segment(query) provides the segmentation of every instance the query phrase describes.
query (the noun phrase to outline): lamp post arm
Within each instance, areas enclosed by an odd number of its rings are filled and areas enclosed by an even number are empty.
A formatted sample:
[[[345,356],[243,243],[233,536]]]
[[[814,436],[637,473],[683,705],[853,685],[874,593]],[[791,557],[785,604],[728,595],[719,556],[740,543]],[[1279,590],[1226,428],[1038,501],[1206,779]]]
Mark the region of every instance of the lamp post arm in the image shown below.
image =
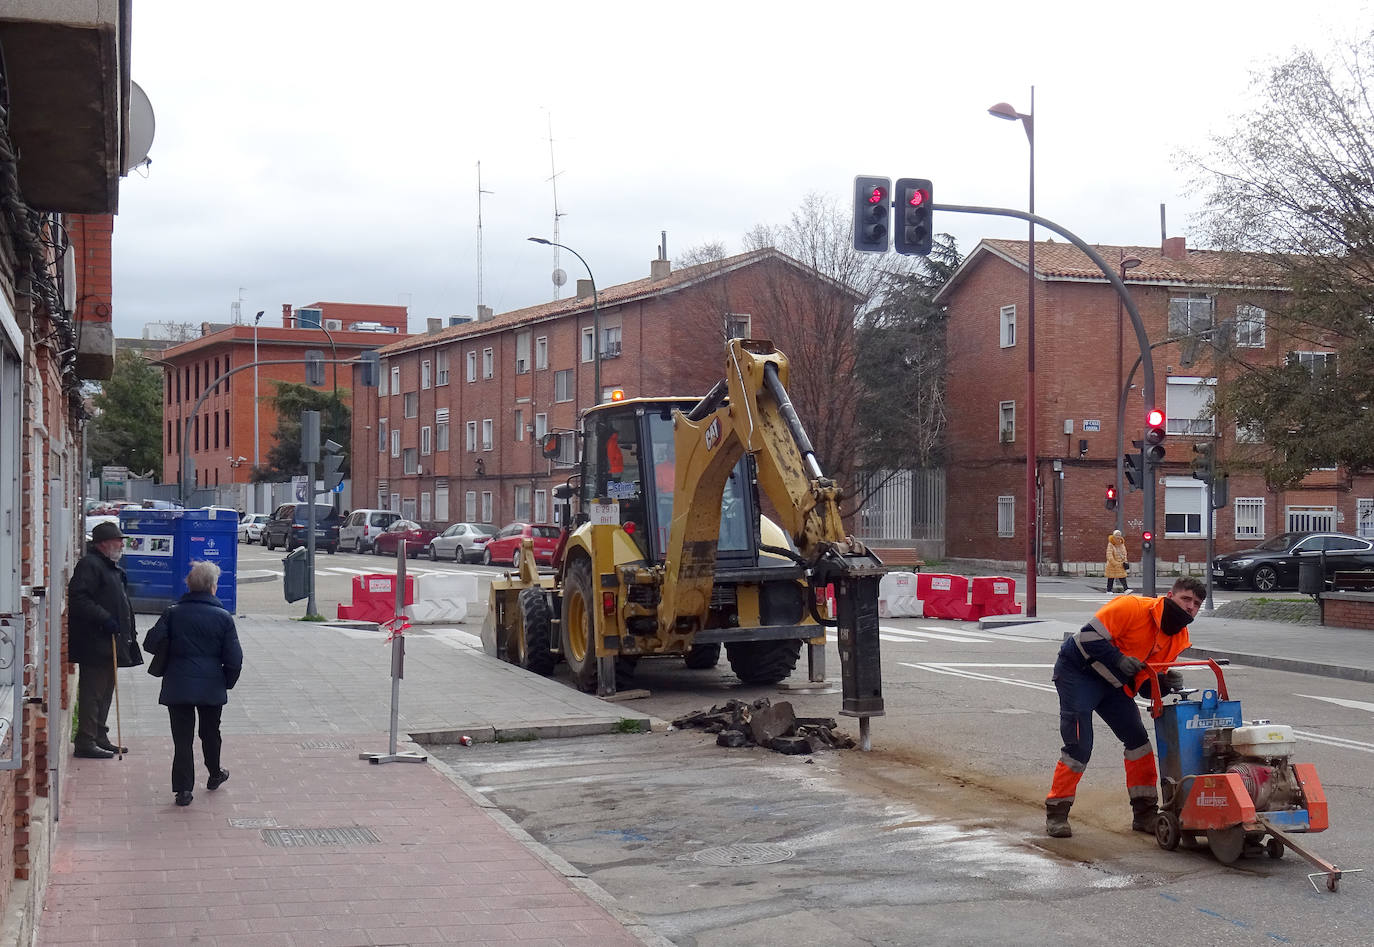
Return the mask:
[[[602,398],[601,375],[601,334],[599,312],[599,296],[593,272],[583,257],[573,248],[563,244],[550,241],[541,241],[551,246],[555,246],[569,251],[580,261],[588,273],[593,295],[593,327],[594,331],[593,350],[594,380],[595,389],[593,401],[594,405],[600,403]]]

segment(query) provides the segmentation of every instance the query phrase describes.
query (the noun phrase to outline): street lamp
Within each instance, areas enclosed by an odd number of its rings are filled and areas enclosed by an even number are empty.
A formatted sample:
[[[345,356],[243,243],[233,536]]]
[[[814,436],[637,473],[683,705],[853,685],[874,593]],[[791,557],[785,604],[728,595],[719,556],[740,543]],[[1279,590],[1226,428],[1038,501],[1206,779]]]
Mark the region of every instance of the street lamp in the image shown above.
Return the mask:
[[[259,419],[259,391],[258,387],[259,381],[258,364],[258,325],[265,311],[258,311],[253,321],[254,335],[254,384],[253,397],[254,419],[254,447],[253,464],[255,469],[260,466],[259,446],[260,442]],[[256,502],[253,509],[256,511]]]
[[[593,294],[593,322],[594,336],[593,355],[595,394],[593,404],[599,404],[602,399],[601,374],[601,331],[599,315],[599,301],[594,276],[589,266],[579,253],[571,247],[542,238],[529,236],[528,241],[543,245],[557,247],[568,250],[576,256],[588,272]]]
[[[1036,597],[1036,583],[1039,565],[1037,551],[1037,505],[1036,496],[1037,464],[1035,360],[1035,226],[1032,220],[1029,225],[1028,273],[1028,300],[1026,324],[1027,350],[1027,437],[1026,478],[1027,511],[1026,548],[1026,616],[1033,617],[1037,616]],[[1032,85],[1030,113],[1021,113],[1005,102],[989,107],[988,112],[993,116],[1022,123],[1029,143],[1029,213],[1033,216],[1035,212],[1033,111],[1034,113],[1034,88]]]
[[[1121,393],[1123,382],[1123,306],[1121,296],[1117,294],[1118,320],[1116,338],[1116,391]],[[1120,278],[1124,284],[1127,270],[1140,266],[1143,261],[1136,257],[1125,257],[1122,249],[1119,265]],[[1118,450],[1116,460],[1116,489],[1120,491],[1124,474],[1124,459],[1122,451]],[[1116,510],[1116,530],[1124,530],[1124,503],[1118,502]],[[1120,430],[1121,418],[1119,412],[1118,419],[1118,442],[1121,442]]]

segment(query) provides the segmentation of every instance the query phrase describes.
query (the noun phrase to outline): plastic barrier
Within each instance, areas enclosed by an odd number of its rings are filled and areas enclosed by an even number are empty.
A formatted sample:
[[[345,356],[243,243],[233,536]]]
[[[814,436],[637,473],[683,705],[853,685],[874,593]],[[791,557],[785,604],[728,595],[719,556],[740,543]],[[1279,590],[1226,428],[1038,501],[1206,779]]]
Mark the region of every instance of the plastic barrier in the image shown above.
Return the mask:
[[[460,622],[465,619],[471,606],[478,601],[478,583],[476,575],[468,574],[419,575],[415,584],[415,601],[406,607],[405,615],[415,622]]]
[[[878,610],[879,618],[923,617],[923,604],[919,597],[916,574],[905,572],[895,572],[884,574],[880,580]]]
[[[352,581],[352,605],[338,604],[337,617],[341,619],[349,619],[381,623],[394,619],[396,612],[396,593],[395,586],[396,576],[392,574],[368,574],[354,577]],[[406,575],[404,605],[410,605],[414,600],[414,576]]]
[[[962,576],[924,572],[916,574],[918,595],[923,605],[924,617],[941,619],[970,620],[976,617],[968,600],[968,579]]]
[[[121,562],[129,579],[131,604],[137,613],[159,613],[187,592],[186,576],[192,561],[212,561],[221,568],[216,595],[231,614],[236,608],[237,527],[237,514],[231,510],[171,510],[133,509],[120,512],[119,525],[125,539],[125,550]]]
[[[993,615],[1005,615],[1020,614],[1021,606],[1015,599],[1015,580],[1007,577],[995,577],[975,577],[970,582],[970,596],[975,618]]]

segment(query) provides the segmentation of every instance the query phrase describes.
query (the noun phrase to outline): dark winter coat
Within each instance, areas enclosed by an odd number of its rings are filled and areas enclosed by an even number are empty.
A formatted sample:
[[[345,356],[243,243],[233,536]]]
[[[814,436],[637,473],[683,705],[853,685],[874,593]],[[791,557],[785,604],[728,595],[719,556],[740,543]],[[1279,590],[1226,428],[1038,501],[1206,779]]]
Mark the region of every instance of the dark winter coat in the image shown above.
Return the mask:
[[[207,592],[188,592],[161,617],[145,638],[144,647],[154,654],[167,647],[167,666],[163,677],[159,701],[162,705],[224,705],[241,672],[243,656],[234,621],[215,596]]]
[[[127,576],[122,566],[101,554],[92,543],[84,556],[77,562],[68,586],[68,660],[74,663],[111,663],[112,634],[118,649],[118,667],[138,666],[145,662],[136,640],[133,610],[127,595]]]

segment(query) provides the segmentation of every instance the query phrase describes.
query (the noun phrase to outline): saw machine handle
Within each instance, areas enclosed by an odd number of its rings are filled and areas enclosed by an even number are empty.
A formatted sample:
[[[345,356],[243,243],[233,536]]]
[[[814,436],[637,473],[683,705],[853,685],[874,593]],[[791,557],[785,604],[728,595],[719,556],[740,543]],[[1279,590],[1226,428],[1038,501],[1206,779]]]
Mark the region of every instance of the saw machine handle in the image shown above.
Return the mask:
[[[1157,675],[1172,668],[1196,666],[1203,666],[1210,667],[1216,676],[1218,697],[1222,700],[1229,700],[1222,668],[1218,662],[1210,658],[1202,661],[1182,661],[1158,663],[1147,663],[1147,668],[1153,673]],[[1162,696],[1159,692],[1161,688],[1154,686],[1154,693],[1151,703],[1151,716],[1156,719],[1161,715],[1163,707]]]

